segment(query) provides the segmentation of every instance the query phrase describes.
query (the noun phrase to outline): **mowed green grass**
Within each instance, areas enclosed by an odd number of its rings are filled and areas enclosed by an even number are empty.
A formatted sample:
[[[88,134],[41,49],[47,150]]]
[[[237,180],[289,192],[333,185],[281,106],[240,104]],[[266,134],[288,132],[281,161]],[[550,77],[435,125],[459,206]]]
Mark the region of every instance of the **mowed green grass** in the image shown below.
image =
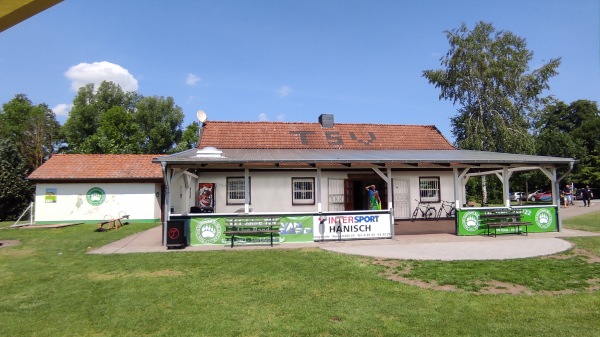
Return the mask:
[[[95,225],[81,225],[57,229],[0,229],[0,240],[20,240],[20,245],[0,248],[0,335],[5,336],[512,336],[600,336],[600,293],[598,289],[599,269],[600,237],[570,239],[578,248],[555,256],[502,261],[385,261],[333,253],[316,249],[282,250],[229,250],[205,252],[178,251],[162,253],[98,255],[86,254],[89,250],[150,227],[154,224],[132,224],[120,229],[102,233],[94,232]],[[565,226],[600,232],[600,223],[597,214],[569,220]]]

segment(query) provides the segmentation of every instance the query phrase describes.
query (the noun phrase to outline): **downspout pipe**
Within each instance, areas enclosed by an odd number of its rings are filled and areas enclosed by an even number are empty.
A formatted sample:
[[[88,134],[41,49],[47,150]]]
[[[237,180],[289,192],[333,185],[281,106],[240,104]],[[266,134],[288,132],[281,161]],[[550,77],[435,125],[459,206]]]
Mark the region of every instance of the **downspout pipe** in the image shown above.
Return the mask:
[[[170,219],[170,180],[169,173],[166,162],[161,162],[161,164],[163,175],[165,189],[164,187],[164,198],[163,221],[163,232],[162,239],[163,247],[167,245],[166,239],[167,237],[167,224]]]

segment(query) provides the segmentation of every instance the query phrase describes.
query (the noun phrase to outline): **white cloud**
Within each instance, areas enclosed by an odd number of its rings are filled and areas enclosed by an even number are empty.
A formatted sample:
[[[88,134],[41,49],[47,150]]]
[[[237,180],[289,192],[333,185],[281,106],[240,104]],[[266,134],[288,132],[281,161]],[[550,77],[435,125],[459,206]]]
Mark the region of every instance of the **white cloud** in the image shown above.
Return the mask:
[[[260,113],[258,116],[259,121],[270,121],[270,120],[267,114],[265,113]],[[276,116],[276,121],[281,122],[285,120],[285,114],[280,114]]]
[[[65,72],[65,76],[71,80],[71,89],[75,91],[84,86],[90,83],[94,84],[96,88],[103,81],[111,81],[119,85],[125,91],[137,91],[138,87],[138,81],[130,74],[128,70],[118,65],[105,61],[100,62],[88,63],[81,63],[71,67]]]
[[[73,106],[73,104],[59,104],[52,108],[51,108],[55,115],[58,116],[68,116],[69,113]]]
[[[292,93],[292,88],[287,86],[282,86],[276,90],[276,93],[281,97],[285,97]]]
[[[193,86],[198,82],[202,79],[201,78],[194,74],[190,73],[187,76],[185,81],[186,85]]]

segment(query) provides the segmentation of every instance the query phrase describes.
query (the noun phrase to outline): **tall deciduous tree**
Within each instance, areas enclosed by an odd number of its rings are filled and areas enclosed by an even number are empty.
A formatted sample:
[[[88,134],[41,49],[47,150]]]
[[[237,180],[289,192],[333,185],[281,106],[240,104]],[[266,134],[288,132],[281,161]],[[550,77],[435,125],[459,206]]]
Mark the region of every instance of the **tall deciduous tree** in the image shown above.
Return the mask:
[[[181,125],[183,121],[183,113],[171,97],[144,97],[134,92],[124,92],[117,84],[110,82],[102,82],[96,91],[93,84],[89,84],[79,90],[68,119],[62,129],[70,153],[143,153],[154,154],[165,153],[172,149],[181,141],[182,133]]]
[[[556,74],[561,59],[554,59],[531,72],[528,65],[534,54],[526,48],[526,40],[506,31],[496,31],[490,23],[480,22],[471,31],[464,24],[458,29],[445,32],[451,48],[440,61],[444,69],[423,71],[423,76],[432,84],[441,91],[439,98],[451,101],[460,105],[458,112],[451,120],[452,132],[455,137],[457,146],[463,149],[480,150],[513,153],[535,153],[534,143],[529,131],[529,113],[534,111],[543,90],[548,88],[548,79]]]
[[[181,141],[173,148],[168,153],[174,153],[181,152],[186,150],[193,149],[198,143],[198,132],[200,129],[200,125],[196,122],[192,122],[192,124],[188,125],[183,132],[183,136],[181,137]]]
[[[15,220],[27,206],[32,199],[33,187],[26,179],[28,172],[26,164],[24,163],[15,143],[9,139],[0,139],[0,221],[11,220]]]
[[[568,105],[563,102],[552,99],[547,103],[545,108],[535,115],[534,132],[536,139],[537,154],[544,155],[567,157],[572,157],[580,160],[573,171],[570,179],[580,184],[591,184],[596,186],[600,184],[600,169],[598,165],[600,159],[600,112],[596,102],[585,100],[577,100]]]
[[[138,125],[133,122],[131,114],[128,114],[122,106],[115,106],[103,113],[100,117],[98,130],[85,141],[80,148],[81,152],[85,153],[106,154],[134,154],[141,153],[141,147],[144,137]]]
[[[136,110],[133,115],[133,119],[139,126],[145,137],[141,145],[143,153],[151,154],[166,153],[181,141],[182,133],[181,127],[184,115],[182,109],[176,105],[172,97],[163,98],[165,97],[151,96],[153,97],[143,97],[136,106]]]
[[[95,136],[100,128],[102,116],[111,109],[117,107],[122,107],[128,114],[132,114],[139,99],[137,92],[124,92],[119,85],[112,82],[103,81],[95,91],[94,84],[89,84],[79,89],[78,93],[73,102],[73,107],[70,112],[67,120],[63,126],[61,131],[71,153],[104,153],[99,148],[97,144],[99,136]]]
[[[585,155],[582,140],[573,137],[573,131],[580,127],[581,119],[577,115],[572,113],[572,109],[563,102],[550,98],[545,104],[545,108],[534,114],[533,123],[534,136],[536,140],[536,154],[540,155],[566,157],[579,158]]]
[[[25,94],[17,94],[12,100],[4,104],[0,112],[0,138],[5,139],[9,139],[15,143],[26,167],[31,171],[39,166],[53,154],[58,143],[60,126],[53,111],[45,104],[39,104],[34,106]]]

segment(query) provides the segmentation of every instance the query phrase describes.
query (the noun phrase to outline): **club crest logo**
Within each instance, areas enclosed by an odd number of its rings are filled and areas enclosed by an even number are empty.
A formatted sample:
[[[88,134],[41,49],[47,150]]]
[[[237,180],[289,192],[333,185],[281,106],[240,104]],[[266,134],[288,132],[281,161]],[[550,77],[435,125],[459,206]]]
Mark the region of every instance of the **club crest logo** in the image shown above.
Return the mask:
[[[87,191],[86,195],[86,199],[89,204],[93,206],[98,206],[102,204],[105,200],[106,199],[106,195],[105,191],[101,188],[97,187],[94,187]]]
[[[463,227],[466,231],[473,232],[478,230],[479,228],[479,212],[473,211],[467,211],[462,217],[461,222]]]
[[[221,226],[217,220],[213,219],[203,219],[196,224],[196,228],[195,233],[196,237],[200,243],[209,244],[213,244],[217,242],[221,236],[222,232]]]
[[[553,216],[551,212],[547,209],[543,208],[545,209],[540,209],[536,212],[535,217],[535,221],[536,225],[540,228],[545,229],[550,227],[553,221]]]

